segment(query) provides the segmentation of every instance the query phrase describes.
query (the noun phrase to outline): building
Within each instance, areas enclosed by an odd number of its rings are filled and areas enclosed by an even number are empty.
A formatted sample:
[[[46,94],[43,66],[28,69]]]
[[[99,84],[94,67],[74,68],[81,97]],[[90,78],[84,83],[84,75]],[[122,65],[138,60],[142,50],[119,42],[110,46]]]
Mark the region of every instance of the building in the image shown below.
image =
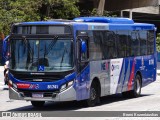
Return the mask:
[[[81,10],[85,9],[88,10],[92,10],[94,8],[98,8],[100,14],[104,11],[102,10],[110,11],[114,12],[117,16],[122,17],[128,17],[132,18],[135,22],[142,22],[155,24],[158,29],[158,32],[160,32],[160,0],[80,0],[80,6]]]

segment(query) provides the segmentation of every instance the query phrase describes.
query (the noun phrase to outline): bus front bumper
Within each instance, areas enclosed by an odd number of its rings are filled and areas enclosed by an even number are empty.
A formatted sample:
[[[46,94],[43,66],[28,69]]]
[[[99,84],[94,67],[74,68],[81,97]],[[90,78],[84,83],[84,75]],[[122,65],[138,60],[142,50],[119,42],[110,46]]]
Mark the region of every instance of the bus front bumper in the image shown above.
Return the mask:
[[[18,92],[14,89],[11,87],[9,89],[9,97],[10,99],[19,100],[35,101],[71,101],[76,100],[76,92],[74,88],[73,87],[72,85],[71,87],[70,87],[67,89],[59,93],[53,93],[52,96],[48,97],[43,97],[39,98],[39,97],[37,98],[31,97],[27,97],[22,93],[24,92]]]

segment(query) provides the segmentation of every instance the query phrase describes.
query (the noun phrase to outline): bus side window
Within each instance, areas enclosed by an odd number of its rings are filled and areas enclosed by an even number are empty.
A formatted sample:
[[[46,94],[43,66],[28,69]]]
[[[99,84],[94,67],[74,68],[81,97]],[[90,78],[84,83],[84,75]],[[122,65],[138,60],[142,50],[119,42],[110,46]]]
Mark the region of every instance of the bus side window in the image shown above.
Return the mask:
[[[96,55],[97,53],[97,56],[95,56],[95,60],[109,59],[116,58],[117,56],[116,46],[115,41],[116,43],[115,39],[116,41],[116,34],[112,31],[93,31],[93,39],[94,41],[92,46],[97,49],[93,51],[92,47],[90,47],[90,50],[92,54],[91,58],[93,55],[94,54]]]
[[[90,59],[93,60],[102,60],[103,56],[101,40],[100,35],[100,31],[93,31],[93,35],[90,39],[89,45],[91,46],[89,46],[90,52]]]
[[[140,45],[138,37],[138,32],[135,31],[131,33],[131,41],[132,39],[131,48],[131,56],[139,56],[140,54]]]
[[[149,55],[154,53],[154,31],[150,31],[148,32],[147,45],[147,54]]]
[[[128,46],[128,31],[117,31],[117,38],[116,36],[117,40],[116,38],[117,50],[117,54],[118,58],[122,58],[128,56],[129,56],[129,51],[130,53]]]
[[[139,33],[140,46],[140,54],[143,55],[147,55],[147,31],[139,31],[140,35]]]
[[[132,45],[131,47],[132,41],[130,33],[128,36],[127,47],[127,57],[133,56],[132,55],[132,53],[131,55],[132,51]]]
[[[105,59],[109,59],[116,58],[117,57],[116,44],[115,45],[116,39],[116,34],[112,31],[108,31],[104,33],[103,42],[104,50],[103,54]]]

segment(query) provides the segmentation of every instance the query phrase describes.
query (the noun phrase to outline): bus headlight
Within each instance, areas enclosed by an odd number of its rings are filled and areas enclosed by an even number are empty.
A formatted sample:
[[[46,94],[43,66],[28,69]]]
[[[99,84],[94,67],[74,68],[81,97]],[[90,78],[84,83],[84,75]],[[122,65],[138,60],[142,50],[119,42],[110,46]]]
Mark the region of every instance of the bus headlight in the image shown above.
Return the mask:
[[[73,81],[69,81],[71,82],[68,82],[68,87],[72,86],[73,85]]]
[[[72,81],[74,80],[70,81],[67,83],[61,86],[60,91],[61,92],[65,90],[71,86],[73,85],[74,81]]]
[[[60,92],[61,92],[66,89],[67,85],[65,84],[61,86]]]

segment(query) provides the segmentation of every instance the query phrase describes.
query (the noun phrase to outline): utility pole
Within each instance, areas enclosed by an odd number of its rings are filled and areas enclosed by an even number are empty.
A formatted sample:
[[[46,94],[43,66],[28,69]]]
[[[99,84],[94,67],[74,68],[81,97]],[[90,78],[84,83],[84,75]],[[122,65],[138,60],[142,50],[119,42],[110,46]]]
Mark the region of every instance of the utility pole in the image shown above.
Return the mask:
[[[132,16],[133,13],[131,8],[129,11],[129,18],[132,19],[132,18],[133,14]]]
[[[98,15],[102,16],[103,14],[105,2],[105,0],[99,0],[98,9],[97,13],[98,11]]]
[[[123,17],[123,10],[121,10],[120,15],[120,17]]]

